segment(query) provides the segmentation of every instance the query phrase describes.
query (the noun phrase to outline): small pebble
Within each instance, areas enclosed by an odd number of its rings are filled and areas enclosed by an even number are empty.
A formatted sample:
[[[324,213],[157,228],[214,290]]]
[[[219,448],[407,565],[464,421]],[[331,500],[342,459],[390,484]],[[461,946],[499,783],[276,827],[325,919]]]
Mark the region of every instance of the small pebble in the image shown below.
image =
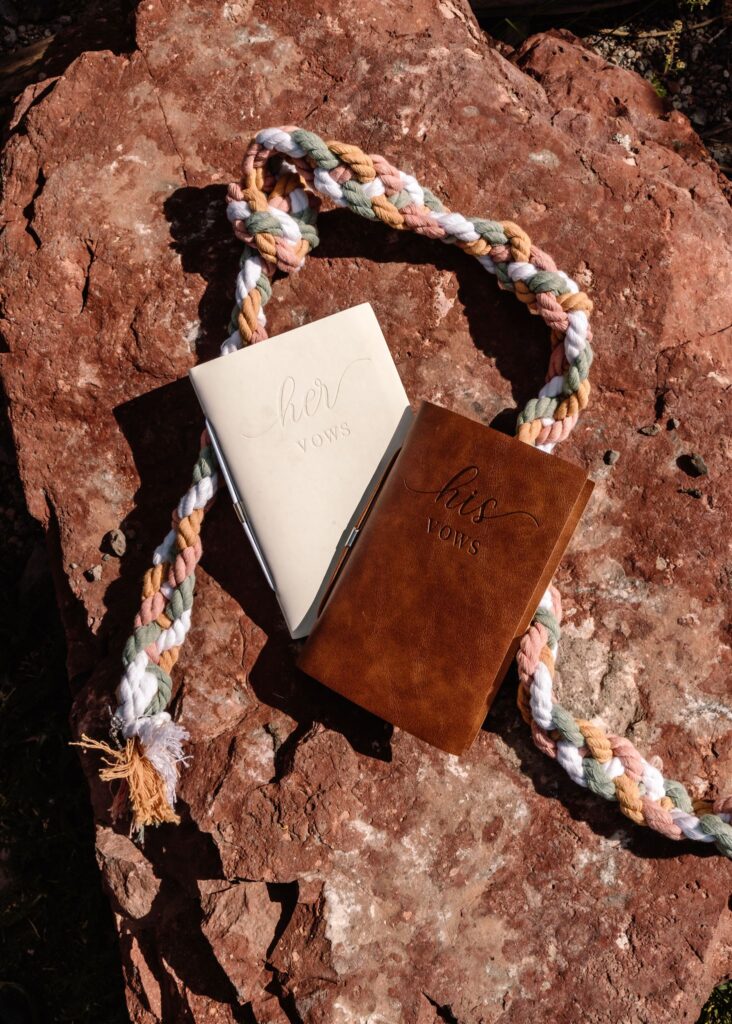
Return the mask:
[[[645,436],[653,436],[657,435],[660,431],[660,426],[657,424],[653,424],[651,425],[647,425],[639,428],[638,432]]]
[[[98,564],[84,571],[84,575],[87,580],[91,582],[95,582],[101,580],[102,574],[102,564]]]
[[[697,488],[680,488],[678,493],[686,494],[696,499],[702,499],[702,492]]]
[[[606,465],[612,466],[617,462],[620,457],[620,452],[616,450],[607,450],[604,455],[603,459]]]
[[[106,546],[108,546],[112,553],[121,558],[125,554],[126,548],[126,537],[123,531],[119,527],[109,531],[105,537],[104,541]]]
[[[71,562],[73,563],[70,563],[69,567],[71,570],[75,570],[79,568],[79,564],[75,562]]]
[[[667,427],[668,430],[677,430],[680,425],[680,421],[676,418],[672,418],[668,420]]]
[[[689,476],[694,477],[707,476],[709,472],[707,465],[701,455],[697,453],[688,453],[680,456],[677,460],[678,467]]]

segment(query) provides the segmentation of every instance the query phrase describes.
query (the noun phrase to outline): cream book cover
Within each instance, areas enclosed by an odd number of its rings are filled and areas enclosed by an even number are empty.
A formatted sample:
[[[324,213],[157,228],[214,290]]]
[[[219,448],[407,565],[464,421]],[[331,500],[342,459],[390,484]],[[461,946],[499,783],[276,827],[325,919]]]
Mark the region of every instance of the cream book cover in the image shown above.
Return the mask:
[[[203,409],[237,513],[279,602],[292,637],[303,637],[310,631],[328,578],[372,489],[404,439],[411,420],[411,407],[371,305],[366,302],[190,369],[190,376]]]

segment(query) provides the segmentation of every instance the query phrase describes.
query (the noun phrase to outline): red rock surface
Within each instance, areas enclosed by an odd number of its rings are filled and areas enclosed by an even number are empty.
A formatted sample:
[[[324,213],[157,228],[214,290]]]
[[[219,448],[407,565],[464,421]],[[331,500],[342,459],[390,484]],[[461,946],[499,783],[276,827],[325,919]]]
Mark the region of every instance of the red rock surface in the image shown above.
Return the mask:
[[[244,145],[259,126],[292,122],[386,155],[462,212],[515,219],[590,290],[597,302],[593,403],[564,453],[589,467],[598,486],[558,578],[568,611],[561,666],[563,703],[629,733],[647,754],[658,754],[697,792],[717,793],[732,768],[728,559],[732,217],[717,174],[684,117],[665,114],[651,86],[561,36],[536,36],[511,64],[490,47],[461,0],[344,5],[150,1],[138,9],[136,52],[84,54],[60,78],[21,100],[23,113],[4,153],[2,367],[28,505],[49,530],[75,695],[74,728],[103,735],[141,574],[189,474],[202,421],[185,376],[192,362],[214,355],[226,329],[238,256],[223,211],[224,184],[236,175]],[[729,971],[731,864],[647,833],[576,788],[533,748],[515,710],[510,679],[469,755],[457,761],[368,715],[293,671],[293,648],[226,501],[221,501],[207,523],[194,626],[177,672],[176,708],[193,733],[192,761],[182,780],[183,825],[148,832],[142,850],[114,830],[92,757],[84,757],[98,824],[98,858],[117,918],[132,1020],[423,1024],[452,1018],[464,1024],[693,1022],[712,985]],[[463,255],[335,213],[321,217],[322,243],[301,275],[278,284],[268,312],[273,333],[366,299],[373,302],[411,397],[432,399],[489,422],[533,393],[541,380],[547,345],[540,327]],[[102,537],[120,524],[129,538],[123,559],[101,560]],[[710,475],[692,481],[676,462],[693,451],[704,456]],[[613,468],[602,462],[608,448],[621,452]],[[101,580],[89,582],[83,572],[100,563]],[[637,431],[655,421],[663,428],[653,437]]]

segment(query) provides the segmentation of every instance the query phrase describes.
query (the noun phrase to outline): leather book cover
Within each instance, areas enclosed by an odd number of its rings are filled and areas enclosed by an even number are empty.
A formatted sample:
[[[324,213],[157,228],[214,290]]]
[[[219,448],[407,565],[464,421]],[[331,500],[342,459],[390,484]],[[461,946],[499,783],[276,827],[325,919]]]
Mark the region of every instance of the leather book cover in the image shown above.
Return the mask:
[[[395,725],[448,752],[461,754],[471,745],[589,497],[593,485],[581,467],[541,451],[458,414],[423,401],[400,451],[360,522],[357,537],[337,568],[316,622],[298,660],[299,667],[324,684]]]
[[[322,594],[350,530],[384,468],[401,445],[412,418],[411,407],[371,305],[363,303],[190,369],[190,376],[209,425],[209,431],[237,513],[278,600],[292,637],[306,636],[314,620]]]

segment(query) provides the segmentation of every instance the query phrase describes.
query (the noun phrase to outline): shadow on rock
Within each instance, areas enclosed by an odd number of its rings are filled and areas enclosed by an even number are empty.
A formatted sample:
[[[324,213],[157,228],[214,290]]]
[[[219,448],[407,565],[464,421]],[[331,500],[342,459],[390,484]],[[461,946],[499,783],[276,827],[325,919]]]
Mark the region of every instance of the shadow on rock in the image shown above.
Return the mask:
[[[537,393],[544,382],[544,370],[549,355],[546,329],[538,317],[532,317],[522,310],[512,294],[498,289],[496,282],[474,259],[455,247],[411,233],[398,232],[356,217],[347,210],[337,209],[319,215],[320,243],[308,259],[332,261],[360,259],[380,263],[403,263],[418,266],[429,265],[440,271],[448,271],[454,274],[458,283],[457,302],[464,312],[475,347],[493,359],[500,374],[509,382],[516,407],[520,408]],[[516,410],[507,410],[495,428],[514,433]],[[484,412],[479,406],[473,410],[479,417]]]
[[[202,930],[204,916],[197,884],[198,880],[225,880],[220,858],[211,836],[200,831],[191,820],[187,807],[181,800],[178,807],[182,820],[180,825],[146,830],[144,851],[161,886],[145,918],[134,920],[126,916],[121,927],[120,941],[124,949],[123,962],[134,963],[141,956],[160,986],[161,1020],[194,1023],[196,1019],[188,1004],[186,991],[235,1009],[238,1002],[236,991],[216,957]],[[238,1007],[236,1020],[252,1020],[243,1007]],[[133,939],[137,946],[137,953],[132,950]]]

